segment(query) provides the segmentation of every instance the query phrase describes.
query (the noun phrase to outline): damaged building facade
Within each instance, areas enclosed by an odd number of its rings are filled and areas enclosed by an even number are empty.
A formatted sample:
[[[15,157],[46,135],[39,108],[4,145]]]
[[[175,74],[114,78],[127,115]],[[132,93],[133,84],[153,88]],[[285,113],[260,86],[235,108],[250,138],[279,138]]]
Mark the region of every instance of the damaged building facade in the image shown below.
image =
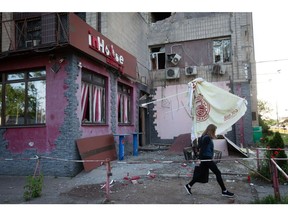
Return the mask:
[[[152,143],[169,143],[180,134],[191,133],[192,118],[190,110],[187,110],[187,84],[194,79],[200,77],[240,97],[244,98],[248,101],[247,112],[233,127],[226,135],[230,139],[240,147],[245,147],[253,144],[252,126],[258,125],[257,103],[256,70],[254,52],[252,13],[172,13],[163,18],[156,18],[156,21],[150,25],[148,40],[148,45],[150,50],[151,62],[151,71],[150,75],[152,80],[153,98],[156,102],[147,106],[150,113],[152,123],[150,130]]]
[[[81,158],[75,142],[77,139],[107,134],[126,134],[139,133],[138,142],[140,146],[151,144],[166,143],[171,144],[178,135],[191,132],[191,118],[185,107],[186,100],[179,93],[187,91],[187,83],[193,79],[199,77],[218,85],[239,96],[247,98],[248,110],[245,116],[239,121],[228,135],[238,146],[252,143],[252,125],[257,125],[256,81],[254,59],[252,13],[96,13],[0,13],[0,48],[1,99],[0,146],[0,175],[32,175],[35,168],[35,160],[28,160],[36,155],[55,159],[41,162],[41,170],[45,175],[66,176],[74,176],[83,169],[82,164],[65,162],[56,159],[77,160]],[[132,147],[132,136],[125,136],[125,154],[130,154]],[[160,98],[166,98],[158,103],[150,103]],[[119,140],[115,135],[115,144],[117,150]],[[172,94],[177,96],[169,98]],[[147,106],[141,105],[148,102]]]

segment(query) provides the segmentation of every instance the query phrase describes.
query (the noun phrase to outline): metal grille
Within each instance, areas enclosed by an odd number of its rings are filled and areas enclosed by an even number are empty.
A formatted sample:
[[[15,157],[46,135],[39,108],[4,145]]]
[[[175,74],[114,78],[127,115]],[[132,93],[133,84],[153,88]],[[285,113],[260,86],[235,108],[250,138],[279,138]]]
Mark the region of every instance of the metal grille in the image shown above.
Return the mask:
[[[2,31],[1,44],[2,42],[1,52],[18,51],[32,49],[42,48],[60,45],[64,43],[68,43],[69,41],[68,33],[69,19],[68,13],[2,13],[1,27]]]

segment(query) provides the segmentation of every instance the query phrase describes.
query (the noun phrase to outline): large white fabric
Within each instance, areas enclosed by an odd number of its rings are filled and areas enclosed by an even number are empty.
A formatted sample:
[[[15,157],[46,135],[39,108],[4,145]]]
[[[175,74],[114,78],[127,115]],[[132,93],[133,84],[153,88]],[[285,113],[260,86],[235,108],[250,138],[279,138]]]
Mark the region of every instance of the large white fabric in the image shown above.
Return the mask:
[[[201,78],[197,78],[188,84],[189,98],[188,104],[190,107],[193,118],[193,122],[191,134],[191,140],[193,141],[195,138],[200,136],[209,124],[213,124],[217,126],[216,134],[223,134],[230,129],[232,125],[236,123],[245,113],[247,109],[247,102],[245,99],[235,95],[208,82]]]

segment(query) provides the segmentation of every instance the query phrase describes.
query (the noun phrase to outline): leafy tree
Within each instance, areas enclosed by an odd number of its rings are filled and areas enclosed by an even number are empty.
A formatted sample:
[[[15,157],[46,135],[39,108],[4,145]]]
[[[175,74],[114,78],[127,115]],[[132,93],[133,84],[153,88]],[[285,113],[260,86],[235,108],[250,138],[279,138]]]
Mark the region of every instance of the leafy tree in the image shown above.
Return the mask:
[[[274,135],[270,141],[269,139],[269,146],[267,146],[267,151],[266,149],[265,157],[269,160],[266,160],[262,161],[261,168],[259,171],[262,175],[268,178],[272,178],[270,171],[270,159],[273,158],[287,158],[287,156],[284,149],[284,143],[280,133],[279,132],[275,132]],[[283,171],[287,173],[288,169],[288,161],[286,160],[275,160],[278,165],[280,166]],[[285,179],[281,174],[279,179],[284,181]]]
[[[272,120],[267,117],[271,112],[272,110],[269,106],[267,102],[265,101],[258,100],[258,104],[259,122],[259,126],[263,127],[262,128],[262,130],[263,136],[267,136],[272,134],[274,132],[270,131],[270,126],[268,125],[273,125]]]
[[[287,158],[287,156],[284,149],[284,142],[282,138],[280,133],[276,131],[273,137],[270,141],[269,144],[271,148],[274,148],[278,150],[274,150],[270,151],[270,158]],[[287,160],[276,160],[277,164],[284,170],[286,170],[288,165],[288,164]]]
[[[258,100],[257,104],[259,116],[260,115],[264,117],[268,117],[266,116],[268,115],[273,111],[269,106],[267,102],[265,101]]]
[[[259,115],[259,126],[263,127],[262,128],[262,133],[265,135],[269,135],[270,133],[270,129],[269,131],[270,128],[268,124],[267,125],[267,121],[263,120],[261,115]]]

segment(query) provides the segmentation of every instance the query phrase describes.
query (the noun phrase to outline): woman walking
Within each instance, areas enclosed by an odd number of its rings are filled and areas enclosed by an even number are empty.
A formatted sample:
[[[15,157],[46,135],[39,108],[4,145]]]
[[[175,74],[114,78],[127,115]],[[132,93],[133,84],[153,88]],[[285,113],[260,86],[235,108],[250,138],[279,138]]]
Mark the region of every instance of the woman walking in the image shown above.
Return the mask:
[[[199,140],[199,144],[198,144],[200,149],[199,154],[199,159],[202,160],[209,160],[207,161],[201,161],[200,165],[200,173],[196,173],[199,172],[199,171],[195,169],[194,172],[192,180],[187,184],[185,186],[186,191],[191,195],[192,194],[191,189],[193,185],[197,182],[206,183],[208,182],[209,169],[216,175],[216,179],[222,191],[222,196],[231,197],[235,196],[234,195],[234,194],[228,191],[225,186],[222,178],[221,173],[216,164],[214,161],[212,161],[214,154],[214,144],[212,139],[216,137],[215,133],[217,128],[214,124],[210,124],[203,133]],[[203,177],[203,173],[204,175],[204,180]]]

